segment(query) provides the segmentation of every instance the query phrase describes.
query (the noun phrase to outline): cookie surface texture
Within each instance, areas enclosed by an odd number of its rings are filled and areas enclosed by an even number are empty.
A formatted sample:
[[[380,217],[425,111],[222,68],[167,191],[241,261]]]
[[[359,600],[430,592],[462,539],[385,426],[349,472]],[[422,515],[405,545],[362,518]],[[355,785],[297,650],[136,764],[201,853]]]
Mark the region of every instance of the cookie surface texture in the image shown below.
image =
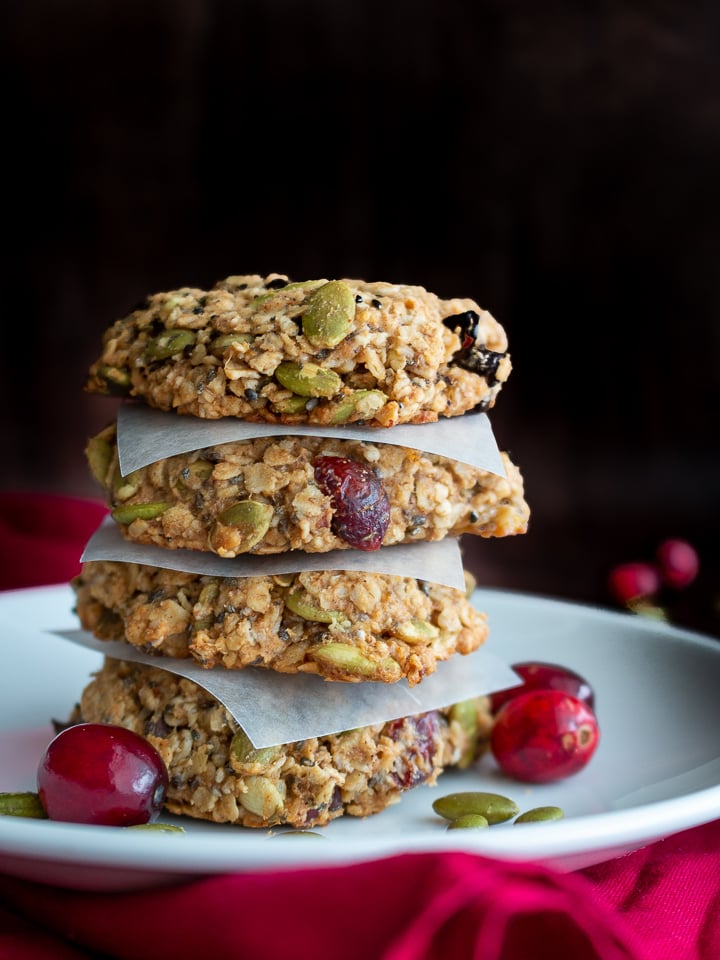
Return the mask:
[[[393,683],[405,677],[412,686],[436,671],[437,664],[453,656],[473,653],[489,636],[486,615],[476,610],[462,591],[412,578],[355,572],[318,571],[287,575],[235,578],[206,576],[117,561],[86,562],[74,583],[77,613],[83,627],[102,640],[122,640],[144,652],[194,660],[203,667],[239,670],[252,665],[284,673],[311,673],[332,681]]]
[[[154,408],[211,419],[227,416],[276,423],[336,424],[358,422],[379,427],[426,422],[492,408],[512,369],[505,330],[491,314],[469,298],[442,299],[420,286],[353,280],[315,280],[293,283],[283,274],[231,276],[207,290],[190,287],[154,294],[127,316],[117,320],[104,334],[100,355],[90,367],[86,384],[88,392],[138,397]]]
[[[531,512],[525,499],[522,473],[505,452],[501,454],[506,477],[436,455],[380,442],[314,437],[263,437],[219,445],[164,459],[121,478],[119,471],[113,424],[89,442],[87,456],[125,539],[143,544],[210,552],[226,558],[246,553],[274,554],[297,550],[315,554],[352,547],[345,526],[338,523],[336,504],[318,481],[317,466],[321,458],[334,457],[357,464],[377,478],[389,503],[389,522],[383,527],[382,546],[470,534],[486,538],[525,534]],[[345,497],[344,508],[350,510],[353,503]]]
[[[321,827],[344,814],[364,818],[400,801],[404,792],[424,784],[433,785],[444,769],[461,764],[466,753],[483,749],[490,723],[486,698],[476,700],[476,722],[473,734],[454,717],[451,708],[276,747],[255,750],[227,710],[196,684],[160,669],[108,659],[84,690],[72,721],[113,722],[138,732],[158,749],[168,769],[170,779],[165,809],[172,814],[260,829],[284,825],[299,828]]]

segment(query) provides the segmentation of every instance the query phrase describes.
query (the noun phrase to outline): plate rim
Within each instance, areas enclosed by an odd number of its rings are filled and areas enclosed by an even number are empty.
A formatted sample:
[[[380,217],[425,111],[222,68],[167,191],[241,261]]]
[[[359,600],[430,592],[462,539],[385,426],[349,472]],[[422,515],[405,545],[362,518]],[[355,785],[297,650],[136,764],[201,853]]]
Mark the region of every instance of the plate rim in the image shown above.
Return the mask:
[[[228,844],[227,829],[214,836],[207,832],[189,833],[173,842],[173,836],[138,831],[137,836],[118,833],[118,828],[0,818],[0,869],[5,857],[78,866],[84,865],[130,869],[151,876],[168,871],[177,876],[292,868],[313,868],[385,858],[405,853],[463,851],[505,860],[543,862],[584,851],[599,852],[631,845],[631,850],[717,819],[720,812],[720,782],[673,798],[648,802],[628,809],[608,810],[568,818],[560,824],[534,824],[532,832],[525,831],[516,839],[504,829],[473,836],[444,831],[426,834],[419,830],[408,831],[391,840],[384,835],[332,838],[332,846],[311,849],[323,855],[306,857],[307,847],[288,849],[289,844],[271,844],[282,831],[243,835],[241,844]],[[591,617],[614,621],[633,632],[657,634],[709,650],[720,660],[720,642],[712,636],[669,623],[587,603],[503,588],[475,588],[473,599],[493,596],[534,606],[540,603]],[[0,622],[4,616],[3,599],[10,594],[16,600],[28,595],[72,595],[67,582],[0,592]],[[30,629],[51,632],[31,625]]]

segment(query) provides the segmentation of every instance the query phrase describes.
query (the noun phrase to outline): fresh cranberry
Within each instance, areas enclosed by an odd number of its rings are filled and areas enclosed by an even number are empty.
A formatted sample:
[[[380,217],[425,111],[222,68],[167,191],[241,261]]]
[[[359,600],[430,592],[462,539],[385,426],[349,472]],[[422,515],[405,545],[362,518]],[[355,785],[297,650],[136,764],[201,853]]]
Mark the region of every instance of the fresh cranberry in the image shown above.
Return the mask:
[[[331,498],[334,513],[332,521],[333,532],[350,545],[361,550],[372,551],[380,548],[390,522],[390,504],[381,481],[372,469],[362,463],[345,458],[333,456],[322,456],[315,459],[314,468],[315,479],[323,493]]]
[[[593,756],[599,741],[599,727],[596,716],[587,703],[559,690],[532,690],[519,695],[506,703],[497,714],[491,733],[491,751],[500,769],[506,774],[520,781],[538,783],[563,779],[581,770]]]
[[[495,715],[503,704],[521,694],[534,689],[551,689],[560,690],[582,700],[594,709],[594,692],[589,682],[577,672],[558,664],[538,661],[525,661],[512,664],[512,669],[522,678],[523,682],[514,687],[496,691],[490,696],[490,709]]]
[[[661,587],[660,575],[655,566],[644,562],[630,562],[616,566],[610,573],[608,583],[611,594],[620,604],[627,604],[634,600],[653,597]]]
[[[661,542],[657,549],[656,558],[662,580],[668,586],[675,589],[681,589],[687,587],[696,577],[699,571],[699,559],[696,549],[685,540],[669,538]]]
[[[40,801],[50,819],[68,822],[114,826],[127,826],[146,823],[156,819],[164,803],[168,785],[167,769],[157,750],[141,736],[120,726],[95,723],[84,723],[65,728],[49,744],[38,766],[37,785]]]

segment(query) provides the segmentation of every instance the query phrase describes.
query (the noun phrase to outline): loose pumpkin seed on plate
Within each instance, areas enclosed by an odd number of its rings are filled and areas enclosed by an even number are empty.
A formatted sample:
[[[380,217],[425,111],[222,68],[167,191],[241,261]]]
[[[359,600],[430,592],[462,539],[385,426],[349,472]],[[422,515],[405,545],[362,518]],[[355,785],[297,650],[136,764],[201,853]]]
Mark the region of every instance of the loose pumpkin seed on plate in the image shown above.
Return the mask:
[[[510,798],[493,792],[475,791],[450,793],[435,800],[432,805],[434,811],[445,819],[452,820],[468,815],[481,815],[486,818],[489,824],[497,824],[511,819],[519,813],[519,806]]]

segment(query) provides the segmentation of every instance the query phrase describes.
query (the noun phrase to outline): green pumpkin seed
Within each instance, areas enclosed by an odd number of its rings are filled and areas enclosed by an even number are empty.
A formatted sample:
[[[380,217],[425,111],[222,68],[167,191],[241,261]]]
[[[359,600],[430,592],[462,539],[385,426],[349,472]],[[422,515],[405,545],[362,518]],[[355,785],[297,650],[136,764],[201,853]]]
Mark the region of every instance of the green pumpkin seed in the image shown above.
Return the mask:
[[[224,525],[236,528],[239,538],[238,549],[247,552],[259,543],[268,531],[274,514],[274,510],[271,504],[250,500],[237,502],[220,513],[218,520]]]
[[[254,298],[251,303],[251,307],[258,308],[265,302],[285,291],[289,290],[302,288],[311,290],[323,285],[325,281],[321,280],[315,280],[313,281],[293,282],[259,295]]]
[[[93,476],[101,486],[105,487],[107,482],[107,476],[110,465],[112,461],[114,451],[113,447],[101,434],[89,440],[85,450],[86,458],[91,472]]]
[[[287,361],[280,364],[273,373],[279,383],[294,394],[304,397],[332,397],[342,389],[343,383],[340,377],[333,371],[324,369],[313,363],[296,363]]]
[[[337,346],[350,332],[355,314],[355,297],[349,286],[341,281],[330,281],[314,291],[309,299],[302,318],[303,333],[314,346],[322,348],[331,348]]]
[[[393,630],[394,635],[410,644],[427,643],[439,636],[440,632],[438,628],[426,620],[420,619],[412,619],[397,625]]]
[[[554,821],[563,819],[564,813],[562,809],[556,806],[540,806],[526,811],[516,818],[514,822],[516,824],[549,821]]]
[[[432,805],[435,812],[446,819],[454,820],[467,814],[479,814],[485,817],[489,824],[500,823],[511,819],[517,815],[519,808],[512,799],[492,792],[470,791],[449,794],[435,800]]]
[[[305,412],[308,401],[307,397],[293,395],[284,399],[276,400],[271,403],[271,408],[274,412],[284,414],[300,414]]]
[[[212,475],[214,468],[214,464],[208,460],[199,459],[190,463],[182,472],[181,476],[184,481],[192,480],[203,481],[208,480]]]
[[[141,484],[143,478],[143,474],[142,470],[135,471],[123,476],[120,471],[119,462],[113,473],[111,488],[112,487],[113,501],[124,501],[129,499],[136,494]]]
[[[314,648],[309,652],[312,659],[326,666],[340,671],[348,675],[366,678],[371,678],[381,671],[389,671],[400,676],[400,668],[397,662],[388,656],[379,662],[373,661],[366,657],[350,644],[336,643],[328,643]]]
[[[38,793],[27,791],[12,793],[0,793],[0,815],[40,819],[47,819],[47,815],[40,801]]]
[[[97,374],[106,384],[109,392],[121,394],[126,394],[131,384],[130,369],[123,367],[118,367],[106,364],[100,364],[97,369]]]
[[[461,829],[470,829],[487,828],[489,823],[486,817],[480,814],[473,814],[471,813],[462,815],[450,821],[447,828],[448,830]]]
[[[182,329],[167,329],[148,342],[145,351],[145,358],[151,360],[158,360],[167,359],[183,351],[195,343],[196,335],[194,331]]]
[[[337,425],[348,422],[352,418],[356,420],[371,420],[378,411],[384,407],[388,399],[386,395],[378,390],[357,390],[345,395],[333,408],[328,422],[333,425]]]
[[[324,610],[310,602],[308,598],[308,594],[303,591],[297,591],[288,595],[285,599],[285,604],[288,609],[304,619],[309,621],[325,623],[342,622],[346,620],[341,612],[332,610],[328,611]]]
[[[264,748],[255,748],[244,730],[239,729],[233,737],[230,747],[230,753],[233,759],[240,764],[268,764],[275,760],[282,752],[282,746],[272,746]]]
[[[458,769],[465,769],[473,763],[477,749],[478,735],[478,722],[476,702],[470,699],[454,704],[451,708],[449,714],[450,722],[455,721],[461,726],[467,737],[468,743],[457,764]]]
[[[165,502],[147,502],[136,504],[128,504],[118,507],[111,512],[111,517],[118,523],[122,525],[127,525],[138,519],[148,520],[157,518],[165,512],[172,504]]]

